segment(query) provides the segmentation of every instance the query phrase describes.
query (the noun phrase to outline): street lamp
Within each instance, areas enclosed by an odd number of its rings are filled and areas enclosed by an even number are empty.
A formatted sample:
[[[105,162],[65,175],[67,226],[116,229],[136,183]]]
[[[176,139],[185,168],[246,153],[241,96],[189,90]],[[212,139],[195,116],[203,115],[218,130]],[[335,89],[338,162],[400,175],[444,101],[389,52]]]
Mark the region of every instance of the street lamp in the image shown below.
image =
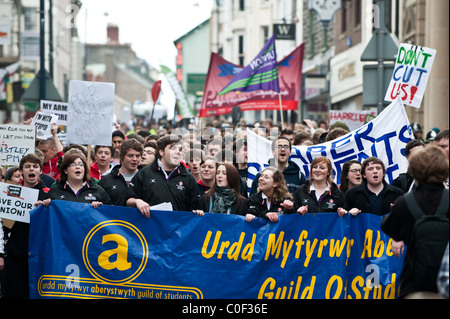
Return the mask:
[[[315,11],[318,18],[322,25],[324,32],[324,44],[325,50],[328,46],[328,34],[327,32],[328,26],[334,15],[337,10],[341,9],[341,0],[310,0],[308,5],[309,9]]]

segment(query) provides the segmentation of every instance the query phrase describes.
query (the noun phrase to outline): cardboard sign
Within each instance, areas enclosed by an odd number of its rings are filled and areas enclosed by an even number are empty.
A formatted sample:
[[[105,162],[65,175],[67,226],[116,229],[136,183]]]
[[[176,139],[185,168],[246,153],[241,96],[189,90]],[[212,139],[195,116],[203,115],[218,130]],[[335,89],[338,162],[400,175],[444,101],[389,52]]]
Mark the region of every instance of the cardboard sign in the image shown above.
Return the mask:
[[[18,221],[28,223],[30,222],[30,217],[29,212],[36,207],[33,205],[37,202],[38,198],[39,191],[35,189],[20,186],[7,183],[0,183],[0,218]]]
[[[69,103],[57,102],[55,101],[41,100],[40,105],[40,111],[44,113],[52,114],[56,114],[58,116],[57,125],[67,126],[67,121],[69,110]]]
[[[0,165],[9,166],[19,165],[21,158],[28,153],[34,153],[35,149],[35,125],[30,125],[2,124],[0,127]]]
[[[404,43],[400,45],[393,74],[387,91],[384,99],[387,101],[393,101],[399,97],[401,98],[404,104],[417,108],[420,108],[421,102],[424,94],[431,69],[436,54],[436,50],[430,48],[422,47]]]
[[[114,83],[107,83],[83,81],[70,81],[69,86],[69,109],[67,131],[67,143],[71,143],[85,145],[102,145],[109,146],[112,144],[111,123],[113,123],[114,101]]]
[[[43,140],[47,139],[52,138],[51,129],[52,123],[56,123],[58,119],[58,116],[54,114],[39,112],[37,112],[33,118],[31,124],[35,126],[36,130],[36,138],[45,139]]]

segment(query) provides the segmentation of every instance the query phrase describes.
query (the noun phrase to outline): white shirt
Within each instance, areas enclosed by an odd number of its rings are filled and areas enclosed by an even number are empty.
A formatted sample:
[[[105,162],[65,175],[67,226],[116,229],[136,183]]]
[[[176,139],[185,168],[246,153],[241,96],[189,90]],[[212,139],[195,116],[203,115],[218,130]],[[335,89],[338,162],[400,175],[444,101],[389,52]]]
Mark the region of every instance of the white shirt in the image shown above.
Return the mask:
[[[314,188],[314,183],[312,183],[312,185],[310,187],[310,191],[314,190],[315,192],[316,198],[318,202],[322,194],[318,194],[318,191],[317,193],[315,186]],[[324,193],[328,192],[330,190],[330,186],[328,182],[327,181],[327,186],[324,191]]]

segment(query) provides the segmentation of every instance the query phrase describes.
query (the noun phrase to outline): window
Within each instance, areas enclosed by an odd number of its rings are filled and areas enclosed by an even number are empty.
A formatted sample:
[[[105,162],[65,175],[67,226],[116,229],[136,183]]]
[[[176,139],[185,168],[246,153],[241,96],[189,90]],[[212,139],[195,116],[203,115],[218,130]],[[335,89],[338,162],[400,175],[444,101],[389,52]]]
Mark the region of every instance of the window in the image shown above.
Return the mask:
[[[342,4],[341,9],[341,33],[346,33],[347,29],[347,11],[346,4],[348,4],[344,1]]]
[[[245,11],[245,0],[238,0],[239,2],[239,10],[241,11]]]
[[[263,46],[264,44],[265,43],[266,43],[269,38],[269,27],[267,26],[262,26],[263,42]]]
[[[354,25],[355,27],[361,24],[361,0],[355,0],[354,7],[354,11],[355,21]]]
[[[39,16],[38,9],[35,7],[23,7],[24,21],[24,27],[25,31],[34,31],[38,30],[38,20]]]
[[[244,64],[244,36],[240,35],[238,39],[239,42],[238,47],[238,51],[239,65],[243,66]]]

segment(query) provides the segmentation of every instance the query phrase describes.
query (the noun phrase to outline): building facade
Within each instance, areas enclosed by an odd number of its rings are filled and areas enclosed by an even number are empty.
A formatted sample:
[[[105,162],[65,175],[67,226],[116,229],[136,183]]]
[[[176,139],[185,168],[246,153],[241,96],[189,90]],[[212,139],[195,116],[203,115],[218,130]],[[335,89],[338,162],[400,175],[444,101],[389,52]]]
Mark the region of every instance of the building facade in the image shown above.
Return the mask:
[[[208,71],[210,56],[210,20],[208,19],[174,41],[177,50],[176,67],[177,79],[181,84],[190,104],[193,108],[195,114],[197,114],[200,108],[206,77]]]
[[[39,107],[39,96],[35,94],[27,94],[33,96],[32,100],[25,104],[21,99],[35,78],[41,67],[40,28],[40,0],[0,0],[0,30],[0,34],[5,31],[10,33],[10,38],[0,42],[0,69],[19,61],[19,68],[6,80],[15,87],[8,92],[6,100],[0,102],[0,123],[7,122],[21,122],[24,116],[33,114]],[[83,47],[78,38],[75,16],[81,6],[81,1],[73,0],[45,0],[44,5],[44,58],[45,70],[49,73],[51,85],[63,101],[67,94],[67,84],[69,79],[81,80],[83,69]]]
[[[296,35],[295,41],[277,41],[277,56],[279,60],[301,43],[305,42],[305,58],[303,64],[302,95],[296,121],[307,118],[315,120],[328,119],[329,110],[373,110],[377,108],[372,105],[363,105],[363,88],[364,66],[372,62],[361,62],[361,56],[376,30],[375,17],[378,4],[378,0],[342,0],[340,9],[336,11],[330,23],[324,28],[315,11],[310,9],[311,0],[220,0],[214,1],[210,20],[211,36],[211,51],[218,53],[231,62],[245,66],[259,51],[265,42],[272,34],[274,23],[295,23]],[[448,57],[448,20],[445,16],[448,11],[449,2],[444,0],[384,0],[384,14],[385,26],[395,44],[408,43],[434,48],[437,52],[435,63],[431,72],[424,98],[420,110],[406,106],[406,110],[411,123],[417,122],[422,125],[424,133],[434,127],[443,129],[448,127],[449,98],[448,93],[449,78]],[[245,117],[255,120],[274,116],[269,112],[261,111],[251,117],[244,113]]]
[[[295,40],[276,40],[277,55],[277,59],[280,60],[290,53],[295,47],[301,43],[303,29],[300,22],[302,10],[298,5],[299,1],[293,0],[222,0],[220,1],[214,1],[211,16],[211,51],[218,53],[225,59],[235,64],[243,66],[247,65],[258,53],[273,33],[274,24],[286,24],[293,25],[295,29]],[[278,111],[249,111],[243,112],[242,117],[247,121],[251,122],[258,121],[265,118],[280,118]],[[286,117],[287,121],[291,119],[291,113]]]

